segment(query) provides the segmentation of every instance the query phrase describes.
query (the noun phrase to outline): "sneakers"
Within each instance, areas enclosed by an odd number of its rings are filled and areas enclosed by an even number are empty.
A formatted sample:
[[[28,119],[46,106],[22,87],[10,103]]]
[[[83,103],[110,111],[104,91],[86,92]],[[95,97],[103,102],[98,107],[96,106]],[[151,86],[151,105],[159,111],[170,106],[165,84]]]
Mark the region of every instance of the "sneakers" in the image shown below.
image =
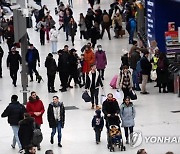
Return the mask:
[[[41,149],[40,145],[39,147],[38,145],[37,150],[40,151]]]
[[[18,153],[22,154],[24,151],[23,149],[20,149]]]
[[[62,147],[63,146],[59,143],[58,142],[58,147]]]
[[[129,144],[129,142],[130,141],[126,140],[126,144]]]
[[[53,137],[51,137],[50,142],[52,145],[54,142]]]
[[[15,148],[15,146],[11,144],[11,146],[14,150]]]

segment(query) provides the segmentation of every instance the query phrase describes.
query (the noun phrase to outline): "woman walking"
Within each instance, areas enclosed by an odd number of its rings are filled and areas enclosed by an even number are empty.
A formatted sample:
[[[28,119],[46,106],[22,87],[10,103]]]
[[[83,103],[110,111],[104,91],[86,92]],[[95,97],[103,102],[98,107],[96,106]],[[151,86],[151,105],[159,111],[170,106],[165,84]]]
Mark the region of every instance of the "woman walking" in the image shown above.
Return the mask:
[[[54,25],[50,31],[50,38],[52,50],[52,54],[56,54],[57,53],[57,49],[58,35],[58,31],[57,31],[55,26]]]
[[[69,34],[71,37],[72,44],[74,47],[74,38],[76,34],[77,30],[77,25],[74,19],[75,18],[71,18],[68,26],[69,28]]]
[[[133,128],[135,124],[134,122],[135,114],[136,114],[134,106],[132,102],[130,102],[130,97],[126,97],[123,101],[123,102],[120,107],[120,116],[122,120],[122,127],[124,127],[126,140],[126,144],[129,144],[129,133],[130,131],[130,140],[132,136],[131,136],[133,132]],[[128,131],[129,128],[129,132]]]
[[[132,91],[132,76],[129,70],[128,71],[128,66],[124,65],[126,66],[123,66],[123,70],[121,71],[119,77],[118,75],[117,84],[116,86],[121,89],[122,89],[122,90],[124,94],[124,100],[128,95],[129,97],[129,93],[131,89]]]
[[[80,38],[81,40],[83,36],[84,40],[86,38],[85,33],[86,27],[85,18],[83,14],[84,13],[80,13],[80,20],[78,25],[80,28]]]

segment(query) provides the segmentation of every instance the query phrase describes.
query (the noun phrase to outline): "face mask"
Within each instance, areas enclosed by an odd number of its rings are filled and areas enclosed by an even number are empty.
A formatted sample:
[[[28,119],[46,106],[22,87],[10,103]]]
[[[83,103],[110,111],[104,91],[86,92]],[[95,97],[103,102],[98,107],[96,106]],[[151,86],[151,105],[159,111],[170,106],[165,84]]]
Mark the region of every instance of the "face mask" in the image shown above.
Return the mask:
[[[99,48],[97,49],[101,51],[102,49],[103,48]]]

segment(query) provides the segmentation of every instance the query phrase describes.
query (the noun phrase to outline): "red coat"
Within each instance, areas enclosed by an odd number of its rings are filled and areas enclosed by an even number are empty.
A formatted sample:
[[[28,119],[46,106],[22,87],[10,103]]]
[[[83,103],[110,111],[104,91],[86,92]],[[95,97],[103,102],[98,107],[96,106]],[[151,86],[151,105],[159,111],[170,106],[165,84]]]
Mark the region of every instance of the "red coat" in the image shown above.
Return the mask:
[[[87,50],[89,51],[85,51],[84,55],[85,65],[86,65],[84,69],[84,72],[89,73],[89,72],[91,69],[91,64],[95,64],[95,55],[92,50]]]
[[[36,100],[32,102],[31,101],[27,102],[26,109],[29,114],[33,117],[35,118],[35,122],[39,125],[41,125],[43,123],[42,116],[44,112],[45,111],[44,106],[41,100],[39,99]],[[39,116],[34,115],[34,112],[41,112],[41,115]]]

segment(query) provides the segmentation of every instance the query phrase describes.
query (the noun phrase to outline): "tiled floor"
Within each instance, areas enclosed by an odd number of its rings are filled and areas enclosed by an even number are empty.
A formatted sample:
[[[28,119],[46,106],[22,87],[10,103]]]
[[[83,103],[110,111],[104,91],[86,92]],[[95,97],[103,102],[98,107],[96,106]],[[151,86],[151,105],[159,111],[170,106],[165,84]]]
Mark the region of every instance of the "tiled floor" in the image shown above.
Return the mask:
[[[75,106],[79,108],[78,110],[66,110],[66,116],[65,127],[63,130],[63,135],[62,142],[63,148],[58,148],[57,144],[52,145],[49,143],[51,130],[48,125],[46,114],[43,115],[44,123],[42,126],[42,130],[44,137],[42,144],[42,150],[37,152],[37,154],[43,154],[48,149],[53,149],[55,154],[80,154],[78,153],[87,154],[97,154],[99,153],[108,154],[109,150],[107,149],[106,134],[106,129],[103,130],[102,137],[102,142],[98,145],[95,144],[94,133],[91,127],[91,120],[95,111],[90,109],[91,105],[82,101],[81,96],[83,89],[78,88],[68,89],[68,92],[64,93],[58,92],[57,94],[60,98],[60,100],[64,102],[65,106]],[[143,138],[150,136],[165,136],[167,137],[180,136],[180,118],[179,113],[171,113],[172,110],[180,110],[180,100],[176,95],[171,93],[165,94],[159,94],[157,89],[154,88],[154,83],[148,84],[150,95],[144,96],[140,95],[137,91],[138,100],[134,102],[137,114],[135,120],[135,131],[139,131],[142,132]],[[120,57],[122,54],[122,49],[129,49],[126,36],[122,38],[109,41],[105,32],[103,40],[99,40],[97,44],[102,44],[103,48],[106,52],[108,60],[108,65],[105,72],[105,82],[104,80],[106,94],[110,92],[115,93],[115,90],[110,88],[109,83],[113,76],[118,73],[120,64]],[[52,99],[53,94],[47,93],[46,72],[44,65],[45,58],[51,50],[50,44],[48,43],[44,46],[40,46],[38,33],[32,29],[28,29],[30,40],[40,52],[41,60],[41,66],[39,69],[40,75],[41,73],[45,81],[39,84],[35,82],[29,84],[28,90],[35,90],[44,103],[46,110],[47,110],[48,105]],[[1,114],[10,101],[10,95],[15,94],[19,95],[19,99],[22,103],[22,93],[20,93],[21,88],[20,73],[18,73],[18,81],[16,89],[12,86],[9,71],[6,67],[6,60],[8,52],[6,44],[4,42],[2,46],[5,51],[3,66],[3,77],[0,81],[0,112]],[[140,146],[135,148],[132,148],[126,144],[127,151],[121,153],[131,154],[135,154],[139,148],[145,148],[149,154],[163,154],[169,150],[174,151],[175,154],[180,154],[180,145],[175,143],[163,144],[161,143],[157,144],[153,144],[154,140],[152,138],[151,143],[145,143],[145,139]],[[10,146],[12,139],[12,131],[10,127],[7,123],[7,119],[0,118],[0,153],[14,154],[18,152],[17,147],[14,151]],[[81,12],[85,13],[88,7],[87,0],[74,0],[74,16],[76,21],[78,21],[80,11]],[[42,0],[43,4],[47,4],[47,5],[58,24],[58,17],[54,15],[54,8],[56,4],[55,0],[50,1],[46,0]],[[59,37],[58,48],[62,48],[67,43],[71,48],[71,42],[65,42],[65,35],[61,30]],[[80,49],[87,41],[79,39],[79,33],[78,33],[75,40],[75,47],[80,55]],[[109,0],[102,1],[101,8],[109,8]],[[59,83],[60,85],[58,74],[56,77],[56,89],[59,89]],[[122,128],[123,138],[124,136],[124,132]],[[121,103],[122,99],[118,101]],[[120,151],[117,149],[116,153]],[[56,54],[56,59],[58,58]],[[113,37],[113,30],[112,35]]]

